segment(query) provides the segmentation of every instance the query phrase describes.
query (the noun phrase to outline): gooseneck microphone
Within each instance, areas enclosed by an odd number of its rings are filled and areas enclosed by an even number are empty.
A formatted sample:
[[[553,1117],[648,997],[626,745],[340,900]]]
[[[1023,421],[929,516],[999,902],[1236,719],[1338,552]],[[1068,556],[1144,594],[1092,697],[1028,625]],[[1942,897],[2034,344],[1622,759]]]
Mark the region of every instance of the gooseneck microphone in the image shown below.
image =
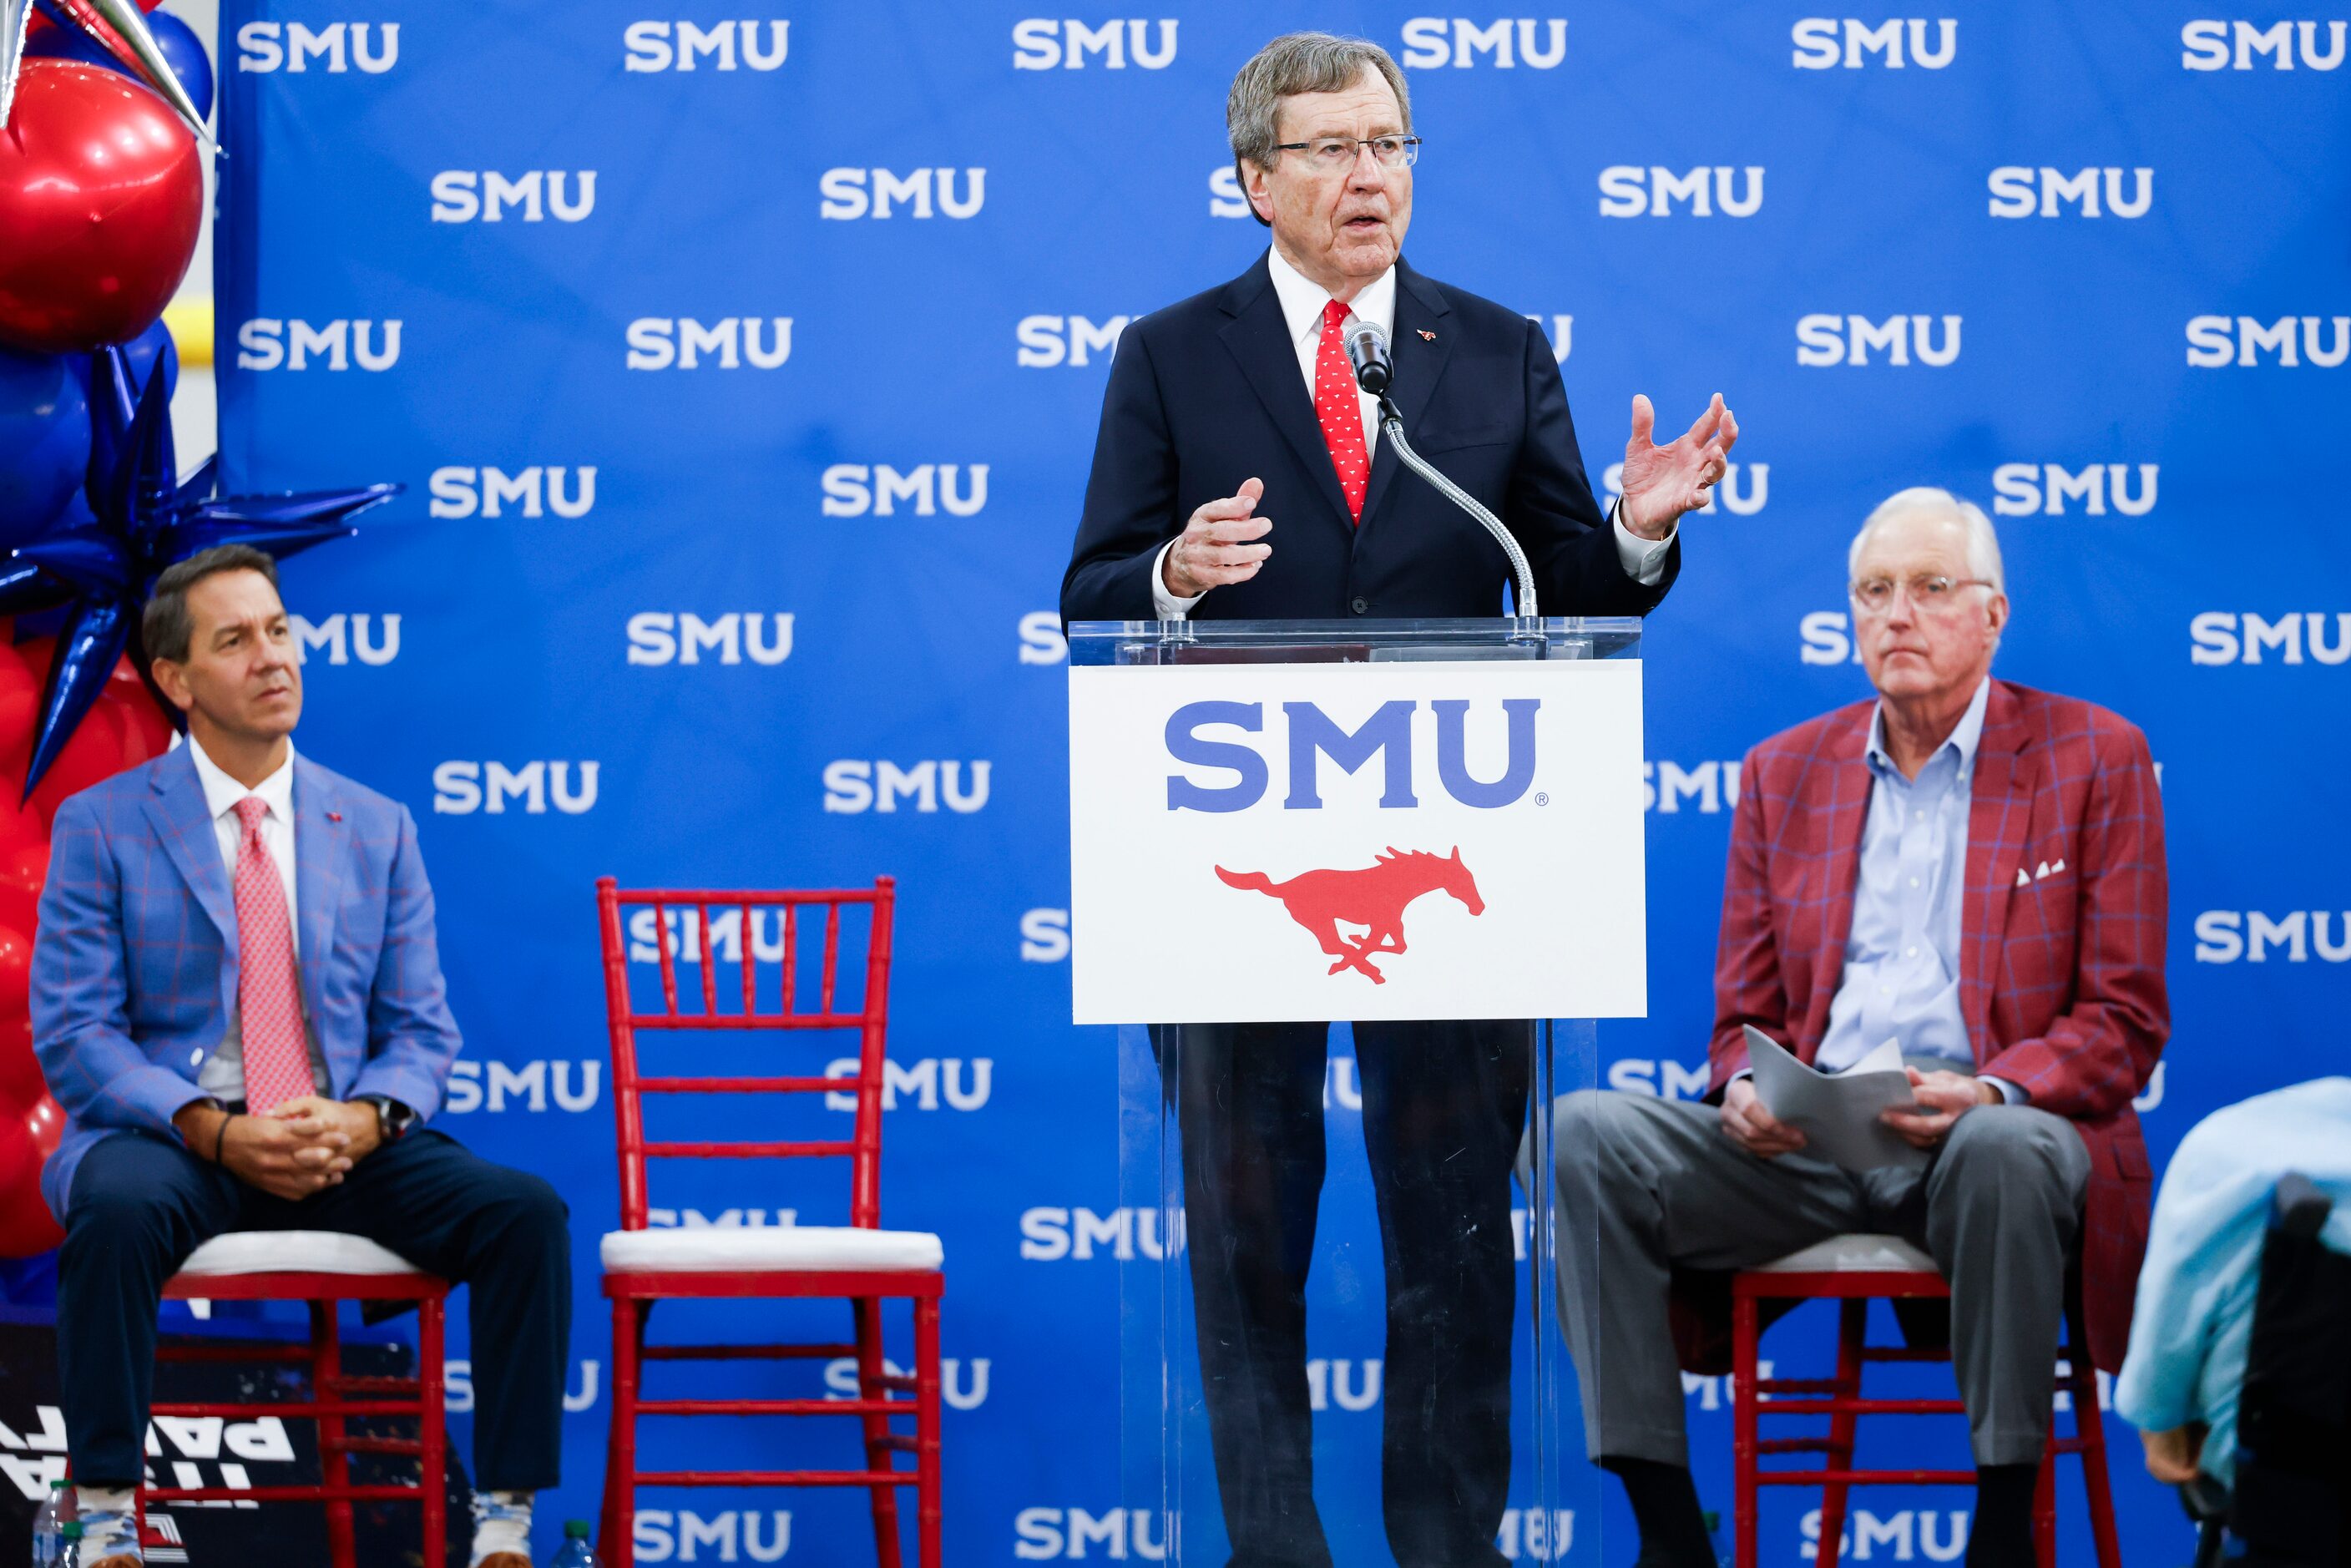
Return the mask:
[[[1393,372],[1388,342],[1379,328],[1351,313],[1342,326],[1343,341],[1361,390],[1377,398],[1384,395],[1391,382]]]
[[[1518,616],[1531,620],[1538,616],[1537,595],[1531,566],[1519,542],[1489,510],[1418,455],[1405,438],[1400,412],[1387,393],[1393,382],[1393,362],[1387,336],[1377,327],[1351,313],[1342,326],[1342,338],[1361,389],[1379,399],[1381,426],[1401,461],[1479,522],[1502,549],[1514,572]]]

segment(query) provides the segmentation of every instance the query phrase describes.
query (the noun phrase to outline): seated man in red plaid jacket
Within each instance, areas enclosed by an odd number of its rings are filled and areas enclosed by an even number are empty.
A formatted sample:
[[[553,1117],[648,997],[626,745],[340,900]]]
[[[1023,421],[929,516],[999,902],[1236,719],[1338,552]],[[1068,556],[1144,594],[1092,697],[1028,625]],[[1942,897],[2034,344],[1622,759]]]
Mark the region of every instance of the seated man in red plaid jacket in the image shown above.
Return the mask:
[[[1897,1233],[1930,1253],[1950,1284],[1953,1363],[1970,1424],[1980,1492],[1967,1563],[2028,1568],[2031,1500],[2047,1430],[2069,1270],[2078,1266],[2091,1355],[2101,1368],[2118,1366],[2147,1230],[2149,1168],[2134,1107],[2169,1030],[2164,967],[2167,883],[2158,782],[2142,732],[2093,705],[1994,680],[1988,672],[2009,613],[1996,538],[1982,511],[1938,489],[1901,491],[1870,516],[1849,557],[1855,636],[1876,695],[1761,742],[1740,773],[1719,941],[1710,1098],[1703,1104],[1614,1092],[1572,1095],[1559,1106],[1561,1314],[1583,1381],[1588,1453],[1622,1479],[1643,1534],[1642,1568],[1714,1563],[1687,1466],[1676,1324],[1668,1316],[1675,1279],[1755,1266],[1844,1232]],[[1889,1039],[1900,1044],[1917,1103],[1885,1119],[1930,1156],[1924,1169],[1847,1170],[1806,1154],[1804,1134],[1767,1113],[1746,1073],[1749,1025],[1825,1071],[1845,1067]]]

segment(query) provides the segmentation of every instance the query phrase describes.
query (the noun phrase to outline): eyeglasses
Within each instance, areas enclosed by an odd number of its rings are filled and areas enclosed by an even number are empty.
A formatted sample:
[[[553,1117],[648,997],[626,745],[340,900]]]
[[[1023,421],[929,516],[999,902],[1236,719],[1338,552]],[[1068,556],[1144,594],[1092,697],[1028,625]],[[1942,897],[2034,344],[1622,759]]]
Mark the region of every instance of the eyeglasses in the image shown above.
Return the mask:
[[[1988,580],[1956,579],[1944,575],[1919,575],[1901,582],[1883,575],[1855,581],[1849,587],[1850,597],[1860,609],[1875,615],[1889,611],[1898,589],[1907,588],[1910,602],[1917,609],[1930,611],[1947,608],[1957,602],[1956,595],[1959,589],[1975,586],[1998,587]]]
[[[1418,137],[1386,136],[1364,139],[1326,138],[1293,143],[1276,144],[1276,151],[1299,151],[1305,153],[1311,167],[1319,173],[1341,173],[1352,169],[1359,157],[1358,148],[1368,147],[1381,166],[1390,169],[1411,167],[1416,161],[1422,140]]]

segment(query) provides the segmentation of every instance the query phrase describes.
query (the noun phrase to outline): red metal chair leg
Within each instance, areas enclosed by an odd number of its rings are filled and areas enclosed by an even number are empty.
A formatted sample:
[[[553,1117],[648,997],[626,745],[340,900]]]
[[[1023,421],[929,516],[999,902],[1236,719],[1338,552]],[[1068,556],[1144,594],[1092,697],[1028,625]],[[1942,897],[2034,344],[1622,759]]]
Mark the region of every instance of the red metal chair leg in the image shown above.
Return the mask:
[[[1838,1400],[1857,1400],[1861,1396],[1868,1300],[1855,1297],[1841,1301],[1835,1387]],[[1817,1558],[1819,1568],[1835,1568],[1840,1557],[1850,1490],[1847,1481],[1823,1483]],[[1858,1416],[1850,1410],[1831,1416],[1826,1468],[1833,1470],[1852,1470]]]
[[[2032,1505],[2032,1528],[2036,1560],[2041,1568],[2056,1568],[2054,1483],[2055,1458],[2053,1448],[2045,1448],[2038,1471]]]
[[[942,1519],[941,1428],[942,1371],[940,1358],[938,1301],[933,1296],[914,1301],[917,1448],[918,1547],[920,1568],[942,1568]]]
[[[419,1430],[423,1568],[445,1568],[447,1527],[446,1510],[444,1362],[445,1299],[425,1299],[417,1302],[419,1316],[418,1377],[419,1388]]]
[[[882,1302],[876,1298],[856,1298],[851,1301],[857,1354],[859,1397],[867,1401],[888,1396],[883,1345]],[[879,1568],[900,1568],[902,1558],[896,1487],[877,1484],[868,1489]],[[889,1416],[871,1413],[862,1418],[868,1470],[878,1471],[893,1468],[894,1446],[890,1443]]]
[[[343,1398],[338,1301],[308,1301],[311,1326],[313,1397],[323,1404]],[[323,1486],[339,1490],[350,1484],[345,1423],[340,1416],[320,1416],[316,1422]],[[335,1568],[356,1568],[352,1506],[347,1499],[328,1501],[325,1508],[330,1562]]]
[[[1759,1326],[1757,1302],[1753,1297],[1740,1293],[1733,1301],[1734,1462],[1733,1524],[1735,1568],[1758,1568],[1757,1399]]]
[[[608,1568],[632,1568],[635,1430],[642,1342],[636,1301],[618,1296],[612,1301],[611,1345],[613,1361],[606,1475],[598,1556]]]

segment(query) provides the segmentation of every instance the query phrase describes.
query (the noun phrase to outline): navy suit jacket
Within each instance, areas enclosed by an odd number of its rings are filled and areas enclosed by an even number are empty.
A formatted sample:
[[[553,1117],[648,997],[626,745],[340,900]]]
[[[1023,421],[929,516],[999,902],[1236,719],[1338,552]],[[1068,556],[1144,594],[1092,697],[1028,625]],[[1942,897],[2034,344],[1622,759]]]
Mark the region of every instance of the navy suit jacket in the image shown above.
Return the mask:
[[[1506,555],[1476,521],[1402,465],[1385,439],[1374,453],[1360,528],[1352,522],[1264,256],[1238,279],[1134,321],[1122,335],[1110,375],[1084,508],[1060,600],[1064,620],[1155,620],[1151,579],[1157,553],[1203,502],[1231,496],[1252,476],[1266,486],[1256,513],[1272,520],[1270,558],[1249,581],[1215,588],[1191,612],[1195,618],[1481,617],[1500,614],[1510,571]],[[1659,602],[1679,570],[1677,538],[1659,584],[1646,588],[1629,576],[1583,470],[1557,363],[1545,336],[1522,314],[1424,277],[1399,259],[1394,327],[1395,396],[1413,447],[1501,518],[1531,559],[1541,611],[1550,615],[1644,615]]]

